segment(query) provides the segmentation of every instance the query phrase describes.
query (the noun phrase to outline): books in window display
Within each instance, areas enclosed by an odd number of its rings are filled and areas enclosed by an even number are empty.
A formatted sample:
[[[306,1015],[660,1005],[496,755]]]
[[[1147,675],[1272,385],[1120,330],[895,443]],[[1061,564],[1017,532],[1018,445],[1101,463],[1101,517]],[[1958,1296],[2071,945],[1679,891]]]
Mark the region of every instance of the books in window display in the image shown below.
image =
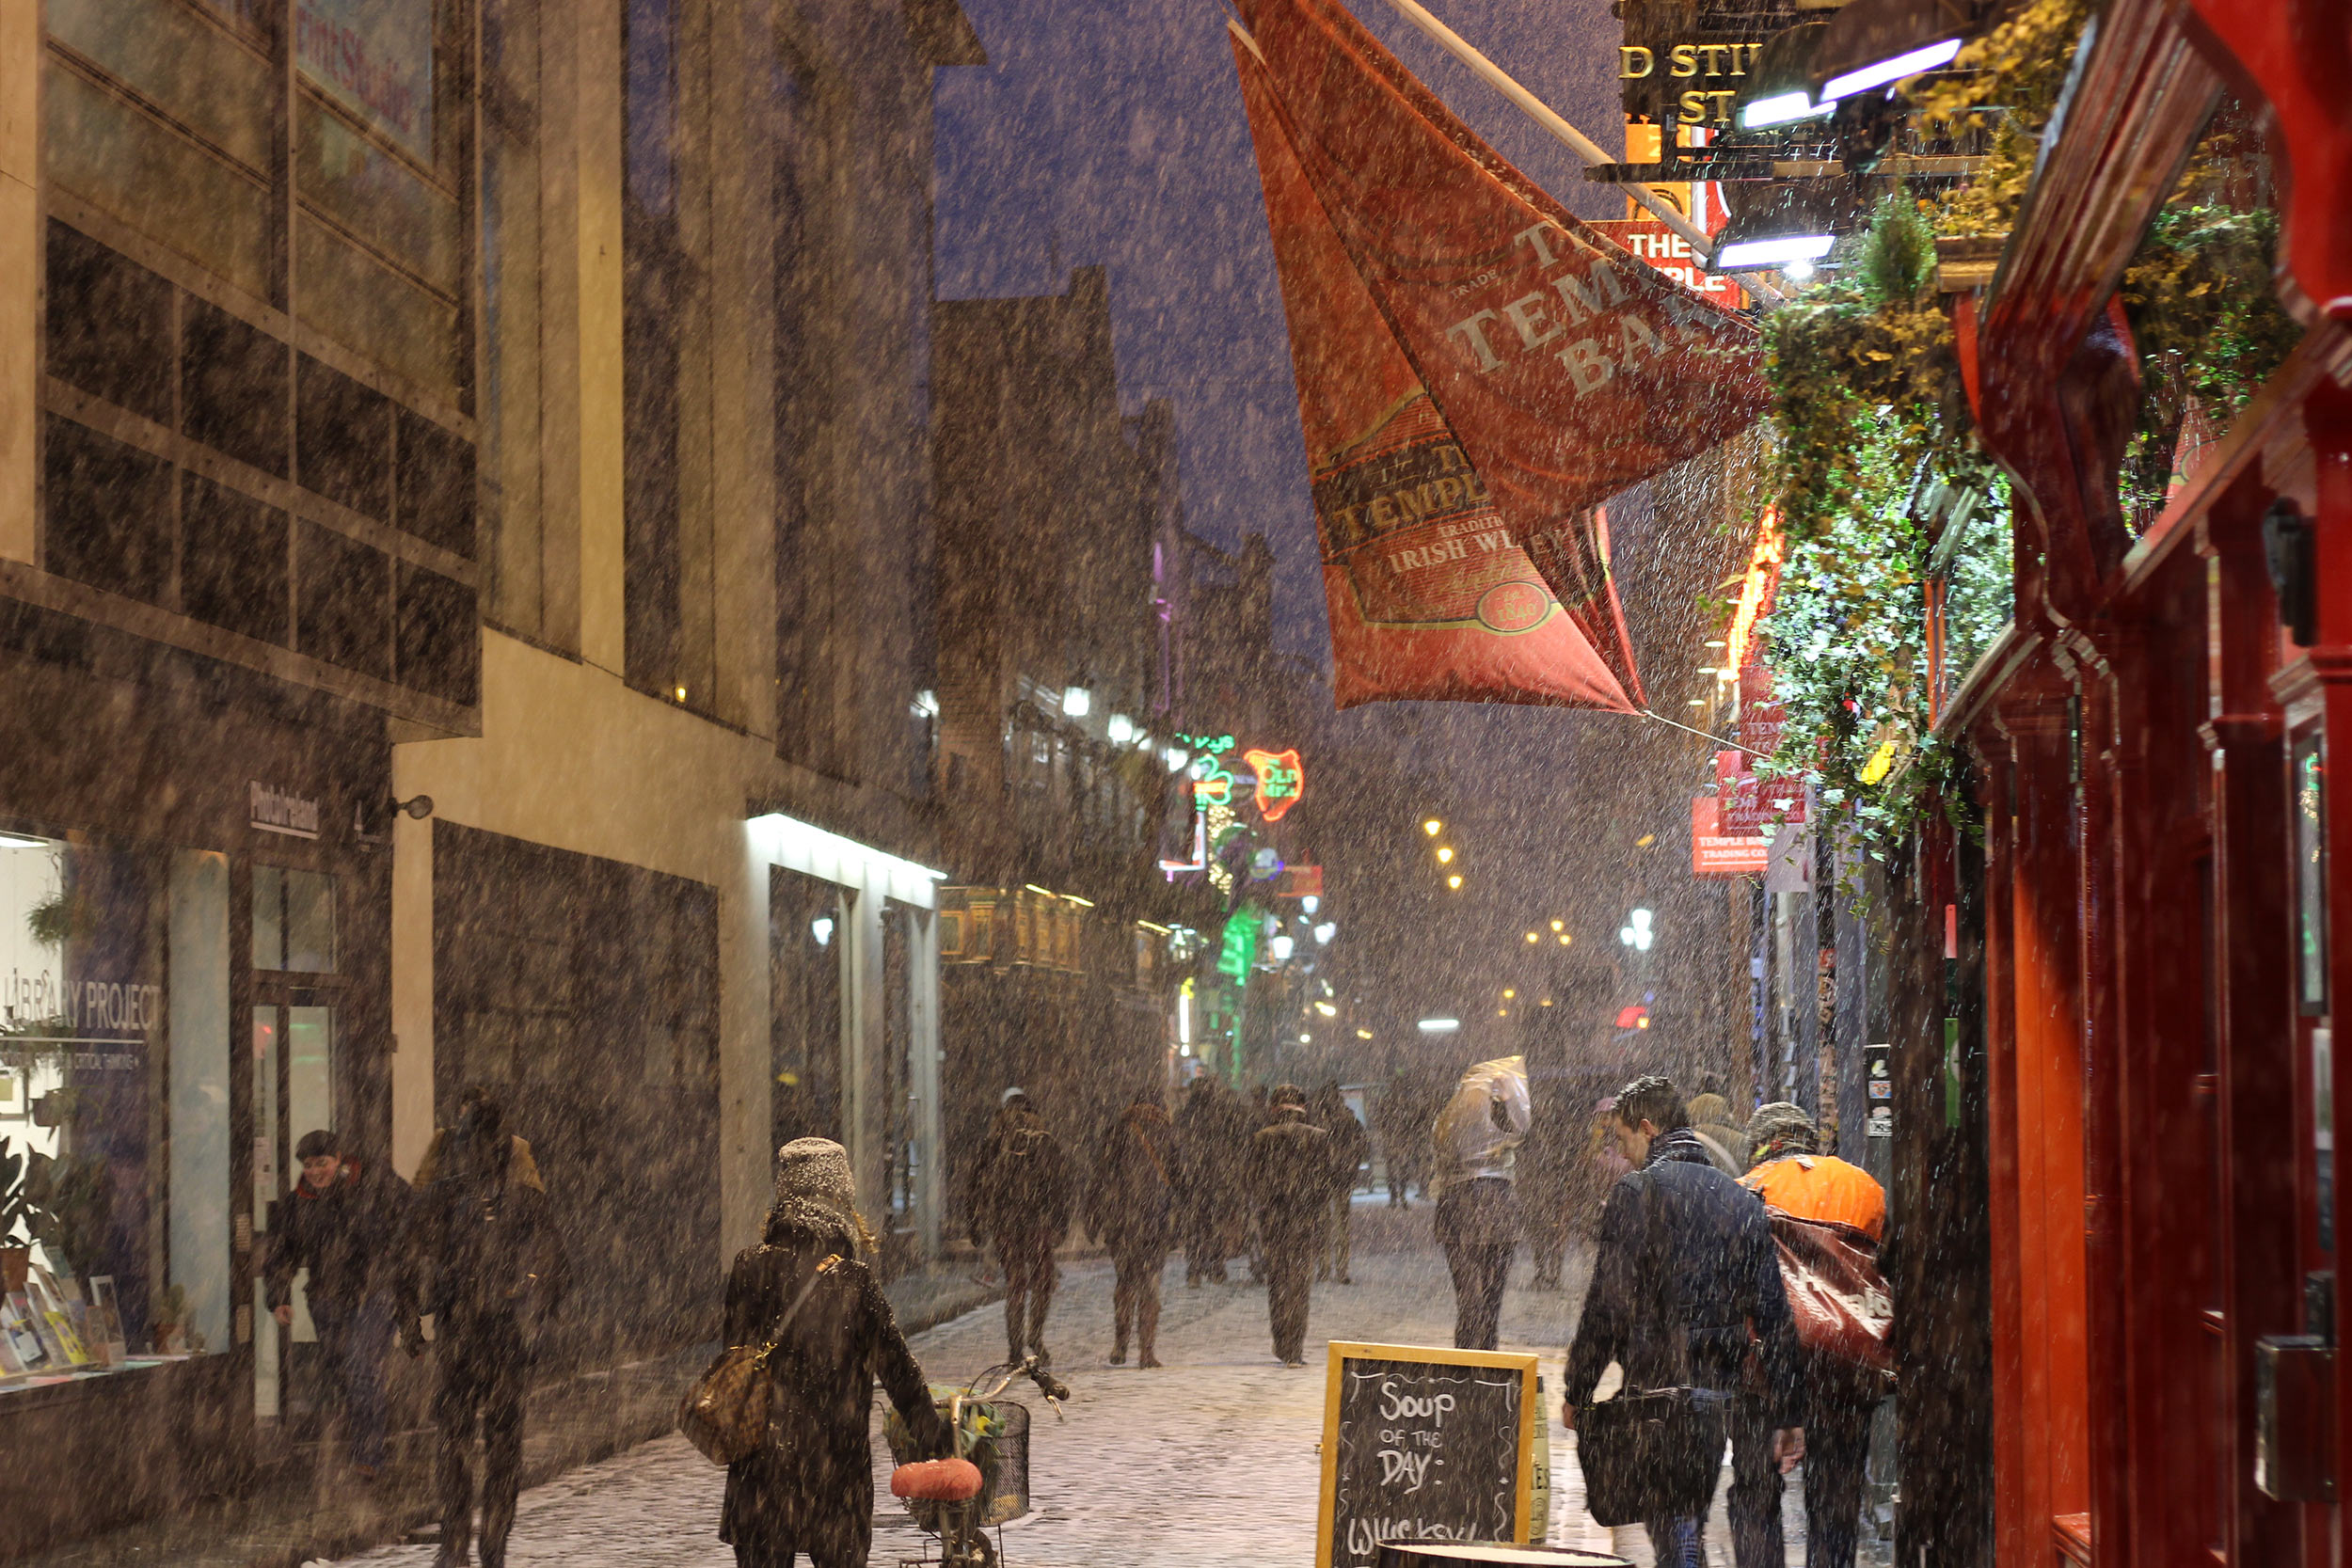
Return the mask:
[[[69,1301],[53,1274],[38,1265],[26,1281],[35,1317],[35,1326],[55,1363],[52,1371],[90,1366],[92,1359],[72,1319]]]

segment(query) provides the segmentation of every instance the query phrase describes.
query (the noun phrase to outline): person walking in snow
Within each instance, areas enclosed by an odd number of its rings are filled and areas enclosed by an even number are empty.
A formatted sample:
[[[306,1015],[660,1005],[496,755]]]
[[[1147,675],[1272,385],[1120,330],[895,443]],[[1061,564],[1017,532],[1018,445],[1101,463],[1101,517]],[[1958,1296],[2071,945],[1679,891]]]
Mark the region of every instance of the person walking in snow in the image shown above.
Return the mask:
[[[799,1553],[815,1568],[862,1568],[868,1559],[874,1501],[869,1428],[873,1388],[881,1384],[924,1455],[949,1452],[949,1434],[880,1287],[862,1258],[873,1253],[872,1236],[855,1209],[855,1189],[846,1150],[837,1142],[814,1137],[795,1140],[778,1150],[775,1193],[758,1244],[736,1256],[725,1290],[725,1328],[728,1345],[777,1344],[767,1365],[773,1384],[770,1443],[728,1468],[719,1536],[733,1547],[739,1568],[790,1568]]]
[[[1306,1095],[1295,1085],[1283,1085],[1268,1096],[1274,1119],[1253,1135],[1248,1181],[1263,1258],[1273,1344],[1277,1358],[1285,1366],[1304,1366],[1303,1346],[1308,1323],[1312,1265],[1326,1228],[1335,1179],[1328,1133],[1309,1122]]]
[[[1806,1355],[1804,1368],[1805,1404],[1804,1467],[1807,1568],[1853,1568],[1872,1413],[1886,1392],[1880,1380],[1820,1355]],[[1773,1102],[1757,1108],[1745,1137],[1756,1163],[1740,1181],[1771,1209],[1802,1220],[1848,1227],[1855,1244],[1874,1252],[1884,1232],[1887,1200],[1881,1183],[1857,1165],[1818,1151],[1818,1133],[1811,1117],[1792,1102]],[[1731,1413],[1734,1481],[1727,1501],[1739,1568],[1777,1568],[1782,1561],[1781,1501],[1785,1478],[1772,1452],[1770,1416],[1745,1401]]]
[[[503,1131],[501,1105],[482,1087],[470,1087],[461,1096],[454,1123],[437,1134],[420,1167],[411,1249],[420,1268],[423,1310],[434,1318],[438,1383],[432,1408],[439,1444],[437,1475],[443,1516],[437,1568],[459,1568],[474,1535],[471,1449],[477,1425],[485,1444],[479,1541],[481,1568],[502,1568],[520,1481],[524,1398],[541,1338],[568,1284],[568,1266],[542,1179],[526,1141]]]
[[[1502,1300],[1518,1238],[1519,1219],[1514,1185],[1518,1149],[1527,1135],[1533,1112],[1524,1058],[1513,1056],[1476,1064],[1466,1071],[1433,1128],[1438,1201],[1435,1230],[1447,1259],[1456,1301],[1456,1348],[1496,1350]]]
[[[1624,1394],[1681,1387],[1709,1391],[1716,1409],[1739,1396],[1753,1343],[1759,1342],[1766,1386],[1760,1415],[1773,1429],[1776,1464],[1803,1451],[1799,1349],[1769,1223],[1759,1199],[1718,1170],[1693,1133],[1679,1089],[1667,1078],[1647,1075],[1627,1085],[1614,1100],[1615,1140],[1633,1169],[1616,1182],[1603,1206],[1591,1280],[1564,1375],[1564,1418],[1571,1427],[1612,1361],[1623,1367]],[[1692,1441],[1705,1441],[1707,1455],[1686,1454],[1667,1469],[1705,1475],[1704,1488],[1681,1497],[1662,1497],[1645,1524],[1659,1568],[1705,1568],[1704,1528],[1724,1437],[1720,1420],[1694,1424]]]
[[[1168,1247],[1174,1143],[1169,1117],[1155,1092],[1140,1094],[1105,1132],[1099,1146],[1087,1210],[1089,1235],[1105,1246],[1115,1266],[1113,1366],[1125,1365],[1132,1328],[1140,1369],[1160,1368],[1154,1348],[1161,1306],[1160,1284]]]
[[[1058,1273],[1054,1255],[1069,1228],[1073,1206],[1073,1185],[1065,1151],[1019,1087],[1007,1088],[972,1177],[970,1207],[975,1245],[993,1243],[1005,1277],[1005,1314],[1009,1360],[1021,1361],[1029,1352],[1049,1358],[1041,1338]]]

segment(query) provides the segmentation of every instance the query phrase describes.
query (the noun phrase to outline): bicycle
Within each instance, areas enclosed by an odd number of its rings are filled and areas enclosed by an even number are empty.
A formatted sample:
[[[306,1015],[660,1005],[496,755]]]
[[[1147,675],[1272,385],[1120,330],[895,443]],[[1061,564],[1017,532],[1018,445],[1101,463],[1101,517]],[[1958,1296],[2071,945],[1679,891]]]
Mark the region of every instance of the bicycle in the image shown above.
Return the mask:
[[[933,1386],[934,1401],[952,1436],[949,1463],[910,1461],[914,1435],[893,1410],[884,1430],[895,1463],[891,1492],[903,1500],[918,1527],[940,1543],[938,1557],[899,1558],[898,1568],[993,1568],[1001,1558],[1002,1525],[1028,1511],[1028,1412],[1025,1406],[1000,1397],[1017,1377],[1028,1376],[1059,1419],[1071,1391],[1031,1356],[989,1367],[962,1387]]]

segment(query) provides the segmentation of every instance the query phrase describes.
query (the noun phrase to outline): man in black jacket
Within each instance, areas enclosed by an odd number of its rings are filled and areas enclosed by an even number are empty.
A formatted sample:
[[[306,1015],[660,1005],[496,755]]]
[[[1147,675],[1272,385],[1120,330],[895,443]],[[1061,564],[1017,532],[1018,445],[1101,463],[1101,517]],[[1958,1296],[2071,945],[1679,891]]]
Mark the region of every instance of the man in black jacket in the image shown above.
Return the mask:
[[[1067,1157],[1054,1133],[1038,1116],[1024,1090],[1008,1088],[971,1179],[969,1209],[975,1246],[993,1242],[1005,1275],[1005,1314],[1009,1360],[1020,1361],[1027,1352],[1048,1360],[1041,1338],[1058,1273],[1055,1255],[1070,1226],[1074,1196]]]
[[[1306,1096],[1297,1086],[1285,1085],[1273,1090],[1269,1104],[1276,1119],[1255,1132],[1250,1152],[1248,1185],[1264,1255],[1274,1353],[1285,1366],[1302,1366],[1311,1291],[1311,1271],[1324,1237],[1337,1180],[1327,1132],[1307,1121]]]
[[[293,1291],[296,1272],[308,1269],[304,1295],[331,1387],[342,1405],[352,1464],[362,1480],[373,1481],[385,1460],[386,1411],[383,1367],[396,1327],[411,1328],[417,1317],[413,1291],[398,1258],[414,1192],[388,1165],[345,1155],[337,1133],[318,1129],[303,1135],[295,1148],[303,1173],[291,1195],[274,1205],[264,1280],[266,1301],[280,1326],[294,1322]]]
[[[525,1140],[503,1132],[501,1105],[482,1088],[469,1088],[460,1099],[456,1122],[437,1135],[419,1171],[420,1196],[412,1239],[423,1284],[423,1308],[433,1316],[439,1379],[433,1408],[440,1442],[437,1475],[444,1517],[436,1568],[463,1565],[473,1531],[470,1452],[478,1422],[485,1448],[479,1541],[481,1568],[502,1568],[519,1485],[523,1401],[540,1334],[560,1302],[569,1272],[543,1183]]]
[[[1789,1464],[1802,1448],[1798,1347],[1768,1221],[1759,1199],[1715,1168],[1690,1130],[1682,1097],[1670,1079],[1647,1075],[1626,1085],[1616,1100],[1614,1131],[1621,1152],[1636,1168],[1616,1181],[1602,1209],[1593,1275],[1564,1377],[1565,1417],[1570,1425],[1613,1360],[1623,1369],[1624,1391],[1689,1387],[1721,1396],[1705,1403],[1717,1412],[1740,1391],[1754,1353],[1778,1432],[1774,1449]],[[1661,1498],[1646,1526],[1659,1568],[1704,1568],[1703,1530],[1716,1465],[1708,1464],[1706,1495]],[[1721,1419],[1711,1415],[1704,1424],[1714,1455],[1725,1441]]]

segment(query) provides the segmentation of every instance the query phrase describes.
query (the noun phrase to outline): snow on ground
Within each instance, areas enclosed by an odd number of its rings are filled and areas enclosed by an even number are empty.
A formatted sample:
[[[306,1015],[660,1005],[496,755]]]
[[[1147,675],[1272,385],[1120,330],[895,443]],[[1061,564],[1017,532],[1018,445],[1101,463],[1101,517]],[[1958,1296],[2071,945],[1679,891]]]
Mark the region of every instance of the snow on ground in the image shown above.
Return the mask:
[[[1009,1568],[1212,1568],[1312,1561],[1326,1341],[1332,1338],[1440,1345],[1452,1343],[1452,1295],[1441,1256],[1426,1243],[1355,1258],[1353,1285],[1315,1285],[1306,1370],[1283,1370],[1272,1357],[1263,1289],[1243,1283],[1185,1288],[1181,1259],[1171,1259],[1165,1280],[1159,1370],[1108,1367],[1111,1272],[1105,1263],[1066,1264],[1047,1336],[1057,1371],[1074,1392],[1059,1423],[1038,1398],[1014,1391],[1032,1411],[1032,1512],[1003,1533]],[[723,1568],[734,1558],[715,1538],[723,1474],[673,1434],[524,1493],[507,1560],[512,1567]],[[1551,1540],[1607,1550],[1612,1537],[1583,1513],[1572,1449],[1556,1414],[1560,1356],[1581,1278],[1571,1269],[1571,1293],[1523,1289],[1530,1269],[1522,1255],[1504,1312],[1504,1347],[1542,1354],[1556,1469]],[[913,1338],[913,1348],[933,1382],[962,1381],[1003,1355],[1002,1309],[992,1305]],[[926,1542],[887,1493],[888,1458],[877,1417],[876,1568],[920,1557]],[[396,1544],[346,1560],[372,1568],[430,1568],[433,1546]],[[1727,1568],[1729,1554],[1719,1502],[1708,1543],[1710,1559]],[[1647,1563],[1639,1530],[1617,1532],[1620,1551]],[[1791,1518],[1790,1561],[1803,1562],[1802,1518]],[[1369,1228],[1390,1228],[1406,1216],[1364,1213]]]

